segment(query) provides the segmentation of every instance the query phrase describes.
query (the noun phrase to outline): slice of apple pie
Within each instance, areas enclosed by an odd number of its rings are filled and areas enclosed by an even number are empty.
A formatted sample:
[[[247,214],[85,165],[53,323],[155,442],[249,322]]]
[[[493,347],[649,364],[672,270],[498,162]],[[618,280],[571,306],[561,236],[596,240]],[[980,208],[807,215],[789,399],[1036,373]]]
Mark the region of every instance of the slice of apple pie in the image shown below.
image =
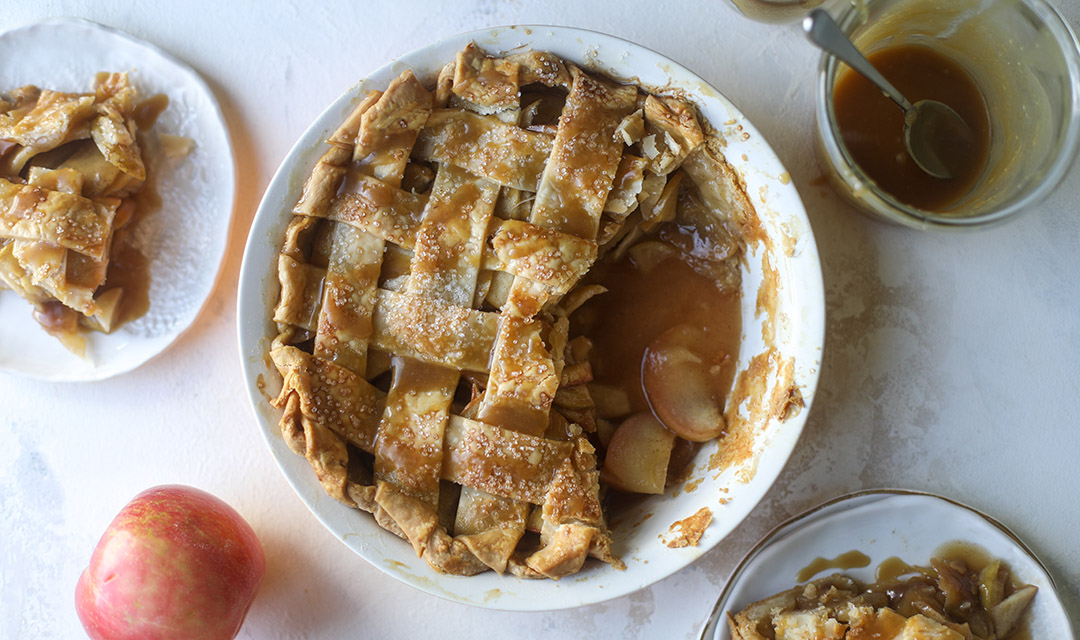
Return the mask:
[[[126,73],[101,73],[95,77],[91,93],[63,93],[26,85],[0,96],[0,287],[14,291],[33,305],[38,322],[72,351],[82,356],[86,347],[81,328],[108,332],[145,311],[145,281],[141,286],[132,275],[118,272],[146,265],[128,241],[128,234],[147,200],[139,198],[148,177],[138,139],[140,126],[147,128],[166,103],[162,95],[141,103]]]
[[[618,566],[602,505],[608,482],[626,490],[661,493],[671,468],[685,462],[690,440],[705,441],[724,431],[722,391],[712,395],[736,354],[716,355],[702,325],[665,339],[678,354],[671,366],[697,390],[696,412],[671,412],[679,418],[646,423],[632,416],[651,410],[638,391],[596,382],[588,318],[610,284],[602,273],[633,254],[641,267],[669,280],[665,291],[696,302],[690,280],[738,311],[738,223],[749,204],[737,179],[688,102],[608,80],[541,51],[493,57],[470,44],[426,86],[409,71],[364,98],[331,136],[291,213],[276,266],[281,288],[273,316],[278,331],[269,353],[284,383],[274,403],[282,412],[280,427],[291,449],[308,459],[327,493],[349,506],[371,512],[380,525],[406,539],[435,570],[466,575],[492,570],[524,577],[558,578],[578,571],[589,556]],[[676,307],[652,302],[647,292],[632,316],[662,318]],[[694,323],[711,312],[696,308],[675,321]],[[678,390],[661,384],[670,404],[682,404]],[[653,447],[644,459],[634,453],[643,442]],[[622,351],[632,351],[637,335],[626,337]],[[738,323],[727,329],[738,345]]]
[[[905,566],[898,576],[883,576],[876,582],[867,585],[843,574],[835,574],[780,593],[750,605],[736,614],[727,614],[733,640],[1004,640],[1020,636],[1024,617],[1036,594],[1038,587],[1014,583],[1003,562],[951,556],[947,553],[931,559],[930,567]]]

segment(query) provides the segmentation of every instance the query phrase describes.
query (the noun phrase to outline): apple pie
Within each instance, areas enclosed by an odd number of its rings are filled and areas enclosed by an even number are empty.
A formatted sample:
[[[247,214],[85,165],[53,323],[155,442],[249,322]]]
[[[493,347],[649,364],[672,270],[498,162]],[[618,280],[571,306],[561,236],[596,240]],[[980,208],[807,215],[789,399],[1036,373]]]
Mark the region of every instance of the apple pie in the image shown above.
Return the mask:
[[[897,576],[880,575],[877,583],[865,584],[845,575],[837,574],[816,580],[752,604],[727,619],[733,640],[1006,640],[1018,636],[1026,613],[1036,595],[1037,587],[1015,583],[1002,561],[944,556],[932,558],[930,567],[914,567],[901,564]]]
[[[82,356],[86,347],[82,329],[108,332],[146,311],[146,260],[128,240],[139,214],[150,207],[152,198],[145,189],[147,170],[139,143],[140,129],[147,129],[168,102],[162,95],[141,102],[126,73],[98,73],[90,93],[64,93],[27,85],[0,95],[0,288],[10,289],[32,304],[36,320],[70,350]]]
[[[404,538],[437,571],[467,576],[489,570],[530,578],[559,578],[579,571],[589,556],[621,568],[608,528],[603,501],[609,490],[662,493],[699,444],[723,433],[723,386],[730,386],[738,343],[740,231],[748,200],[737,176],[723,158],[719,138],[684,97],[654,93],[584,70],[549,53],[530,51],[495,57],[471,44],[427,83],[406,70],[383,90],[368,93],[330,136],[291,213],[276,266],[281,289],[272,316],[277,328],[269,354],[283,381],[274,403],[281,411],[280,429],[292,450],[307,458],[327,493],[349,506],[370,512],[382,527]],[[633,352],[637,369],[652,373],[645,383],[622,384],[623,366],[607,362],[608,377],[597,376],[598,354]],[[696,308],[707,298],[724,307],[726,342],[705,325],[717,310]],[[641,339],[631,327],[642,318],[660,318]],[[613,297],[626,277],[626,289],[642,292],[636,301]],[[601,343],[609,335],[624,336],[605,349]],[[678,306],[698,305],[682,318]],[[672,295],[672,306],[651,296]]]

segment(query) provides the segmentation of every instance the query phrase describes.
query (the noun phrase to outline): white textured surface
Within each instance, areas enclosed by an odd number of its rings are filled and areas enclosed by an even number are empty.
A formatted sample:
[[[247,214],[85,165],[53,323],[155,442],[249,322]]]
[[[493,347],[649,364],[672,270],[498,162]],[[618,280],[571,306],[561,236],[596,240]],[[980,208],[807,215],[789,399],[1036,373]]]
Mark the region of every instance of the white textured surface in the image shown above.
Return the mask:
[[[1080,171],[1075,167],[1052,198],[1012,225],[965,235],[928,235],[867,220],[846,207],[817,179],[821,173],[812,154],[812,81],[817,56],[793,29],[748,23],[720,3],[654,1],[647,3],[514,2],[386,3],[370,8],[354,2],[242,4],[40,0],[6,4],[0,20],[4,30],[54,15],[77,15],[115,26],[160,45],[202,72],[221,101],[238,156],[238,205],[225,270],[206,311],[172,349],[131,374],[91,385],[53,384],[0,375],[0,638],[81,638],[72,602],[75,581],[99,535],[122,504],[147,486],[167,482],[188,483],[213,492],[237,507],[258,531],[268,553],[268,576],[240,638],[439,637],[694,637],[737,559],[772,525],[826,498],[860,487],[894,485],[939,492],[989,512],[1017,532],[1051,568],[1075,621],[1080,613],[1080,486],[1075,470],[1080,444],[1080,422],[1073,407],[1080,392],[1080,215]],[[523,22],[568,24],[612,33],[659,51],[701,74],[739,106],[770,141],[803,195],[822,254],[828,304],[828,341],[816,405],[790,464],[758,510],[725,541],[691,567],[647,590],[604,604],[558,613],[495,613],[442,601],[391,580],[355,556],[311,517],[272,462],[248,410],[236,358],[235,287],[245,230],[274,168],[309,122],[342,91],[386,60],[448,35],[485,26]],[[1080,1],[1057,0],[1073,29],[1080,27]]]

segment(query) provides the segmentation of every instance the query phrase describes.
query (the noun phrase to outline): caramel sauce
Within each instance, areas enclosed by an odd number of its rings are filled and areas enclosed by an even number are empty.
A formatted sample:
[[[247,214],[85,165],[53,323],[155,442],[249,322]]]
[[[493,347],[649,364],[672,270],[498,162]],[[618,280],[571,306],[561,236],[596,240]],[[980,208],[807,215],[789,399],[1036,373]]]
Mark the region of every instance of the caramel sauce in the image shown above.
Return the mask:
[[[490,424],[513,424],[516,431],[536,436],[544,435],[548,425],[548,416],[530,405],[507,402],[497,404],[483,405],[477,417],[481,421]],[[557,438],[553,437],[551,439],[569,440],[568,437]],[[555,436],[563,434],[551,433],[550,436]]]
[[[607,517],[609,527],[613,530],[635,527],[641,524],[652,515],[648,514],[636,521],[631,521],[630,518],[636,508],[646,501],[650,496],[643,494],[624,492],[608,487],[603,504],[603,510]]]
[[[114,328],[141,317],[149,310],[150,262],[138,249],[128,243],[124,242],[114,248],[108,268],[106,280],[98,292],[98,296],[107,291],[117,288],[123,289],[118,308]]]
[[[878,566],[875,573],[875,582],[886,582],[896,580],[902,576],[911,574],[920,573],[919,569],[907,563],[898,557],[893,556],[881,562]]]
[[[987,106],[981,91],[965,70],[954,60],[928,47],[917,45],[901,45],[884,49],[868,56],[871,63],[912,103],[925,99],[937,100],[954,109],[972,129],[974,140],[969,149],[958,149],[947,144],[942,151],[955,152],[960,161],[953,177],[946,179],[934,178],[918,167],[907,152],[904,142],[904,112],[866,79],[847,68],[836,81],[833,97],[836,121],[843,143],[858,166],[883,190],[903,203],[929,211],[938,211],[956,202],[972,189],[987,163],[990,144],[990,127]]]
[[[831,559],[827,559],[819,556],[797,573],[797,582],[804,582],[821,572],[828,569],[839,569],[844,570],[869,566],[871,562],[870,557],[857,550],[850,550]]]
[[[931,569],[912,565],[900,558],[894,556],[886,559],[878,565],[875,574],[875,582],[869,589],[886,593],[892,608],[904,616],[911,616],[922,611],[913,604],[926,597],[924,594],[936,594],[937,590]],[[977,575],[995,559],[982,548],[975,544],[963,541],[951,541],[937,548],[932,556],[955,568],[963,568]],[[1030,619],[1029,614],[1021,622],[1018,629],[1002,640],[1031,640]],[[1005,584],[1004,597],[1008,597],[1019,587],[1011,575]],[[882,637],[893,637],[886,634]]]
[[[147,314],[150,305],[151,261],[130,242],[130,233],[145,216],[152,214],[161,208],[162,202],[155,185],[154,173],[148,171],[148,178],[139,191],[123,203],[118,211],[117,229],[114,235],[105,281],[96,293],[96,297],[112,289],[123,288],[112,330]],[[127,220],[120,220],[121,213],[127,216]]]
[[[994,560],[983,548],[971,543],[957,540],[946,543],[935,550],[933,556],[952,562],[957,561],[961,562],[968,568],[975,571],[981,571]]]
[[[935,552],[933,556],[943,558],[950,562],[959,561],[972,570],[980,572],[995,560],[987,551],[975,544],[960,540],[949,542],[941,546]],[[1015,632],[1002,640],[1031,640],[1030,610]],[[1020,586],[1010,572],[1009,579],[1005,582],[1003,596],[1007,597],[1016,591]]]
[[[503,94],[509,93],[514,95],[517,90],[516,79],[512,80],[496,66],[492,65],[484,65],[480,72],[477,74],[476,79],[481,87],[490,87],[496,89]]]
[[[534,113],[531,119],[530,126],[542,129],[549,126],[557,124],[565,103],[567,92],[561,87],[553,88],[542,85],[531,85],[529,90],[523,90],[520,101],[522,105],[528,108],[535,104]]]
[[[926,567],[911,565],[897,557],[887,558],[877,566],[875,583],[865,583],[847,576],[836,574],[816,580],[808,586],[798,586],[777,596],[789,594],[794,597],[794,611],[807,611],[823,608],[829,618],[848,624],[849,620],[845,613],[851,604],[873,609],[873,615],[863,615],[859,623],[850,627],[844,637],[862,640],[891,640],[903,632],[904,637],[924,637],[914,626],[932,626],[935,622],[951,628],[965,637],[995,637],[993,614],[985,603],[986,592],[980,588],[981,572],[995,561],[984,549],[972,543],[958,541],[945,544],[935,550]],[[803,582],[825,568],[869,567],[871,558],[854,549],[829,560],[819,557],[799,573],[799,582]],[[1005,563],[1001,561],[997,576],[1004,579],[1004,591],[994,595],[994,602],[1001,602],[1022,586],[1014,581]],[[1024,615],[1016,629],[999,640],[1031,640],[1030,609]],[[757,619],[757,632],[768,638],[773,638],[775,615],[785,607],[778,607],[773,613]],[[757,615],[752,610],[774,600],[770,598],[756,603],[739,613],[736,619],[749,615],[752,622]],[[907,620],[920,615],[929,619],[911,624]]]
[[[346,172],[337,190],[337,196],[352,194],[369,203],[373,207],[379,209],[389,207],[393,202],[395,188],[384,182],[372,179],[369,172],[363,172],[351,166]]]
[[[606,261],[595,264],[585,282],[604,286],[607,291],[593,297],[571,315],[571,336],[584,335],[593,343],[588,356],[595,382],[620,389],[627,394],[630,415],[649,411],[663,423],[655,405],[658,399],[646,397],[645,381],[651,346],[673,330],[688,328],[697,337],[691,348],[700,362],[697,377],[707,381],[706,392],[721,411],[733,381],[741,335],[740,289],[705,276],[690,264],[695,259],[675,247],[704,242],[703,238],[689,237],[685,227],[669,223],[660,226],[655,234],[647,236],[617,261]],[[676,437],[667,470],[667,484],[684,481],[699,444]],[[645,496],[609,490],[605,500],[605,511],[612,526],[627,526],[626,518]],[[634,259],[635,251],[645,243],[652,243],[658,250],[650,257]],[[685,345],[676,341],[676,349]],[[622,417],[611,416],[617,423]]]
[[[687,480],[692,467],[690,463],[699,448],[699,444],[690,442],[681,438],[676,438],[668,464],[667,475],[667,484],[669,485],[681,482]],[[688,486],[685,491],[693,490]]]
[[[462,110],[461,115],[448,126],[443,129],[444,137],[439,146],[441,152],[451,157],[461,158],[467,153],[473,153],[478,147],[482,134],[486,132],[486,127],[482,126],[482,121],[475,121],[472,114]]]
[[[670,328],[683,324],[702,329],[703,340],[696,347],[705,362],[710,363],[712,392],[721,405],[732,383],[741,334],[741,310],[738,290],[721,290],[716,283],[700,275],[675,253],[647,270],[637,267],[629,256],[615,263],[596,264],[588,280],[606,287],[608,291],[593,298],[571,316],[571,334],[586,334],[594,343],[590,357],[596,382],[621,388],[628,394],[632,413],[652,411],[644,393],[642,377],[644,359],[650,343]]]
[[[317,327],[319,323],[322,300],[321,293],[327,289],[325,271],[322,274],[318,279],[317,284],[309,285],[303,298],[303,309],[300,317],[305,323],[301,326],[313,327]],[[328,317],[325,322],[330,322]]]
[[[156,94],[136,104],[133,114],[133,119],[136,125],[139,130],[146,130],[150,129],[169,104],[168,96],[164,94]]]
[[[359,156],[354,164],[370,175],[375,175],[374,167],[400,161],[400,168],[404,168],[407,154],[403,149],[410,149],[417,136],[417,130],[405,127],[406,123],[403,119],[400,126],[404,127],[400,131],[386,132],[379,134],[362,134],[357,149]],[[387,181],[391,183],[396,181],[392,178],[387,176]]]

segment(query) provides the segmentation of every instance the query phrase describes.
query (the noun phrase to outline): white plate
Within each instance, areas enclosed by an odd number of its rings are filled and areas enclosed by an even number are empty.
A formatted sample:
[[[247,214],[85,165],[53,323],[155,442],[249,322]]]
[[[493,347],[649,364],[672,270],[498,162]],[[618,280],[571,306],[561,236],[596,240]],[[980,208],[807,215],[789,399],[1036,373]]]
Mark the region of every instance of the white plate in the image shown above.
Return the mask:
[[[61,381],[99,380],[134,369],[165,349],[191,325],[211,293],[223,260],[234,203],[235,170],[230,139],[218,103],[202,78],[186,64],[153,45],[111,28],[79,19],[54,19],[0,33],[0,92],[28,84],[70,92],[88,92],[95,73],[102,71],[127,71],[142,98],[164,92],[169,98],[169,105],[153,129],[153,133],[186,136],[196,141],[193,152],[181,159],[147,157],[162,203],[161,209],[143,219],[136,232],[136,244],[150,260],[149,313],[109,335],[87,332],[87,358],[81,359],[66,350],[34,322],[31,307],[11,291],[0,290],[0,322],[5,338],[0,341],[0,369],[38,378]]]
[[[1025,544],[1003,525],[991,517],[963,504],[936,495],[900,490],[870,490],[846,495],[823,504],[789,520],[772,531],[742,560],[725,587],[701,635],[701,639],[730,640],[730,632],[725,621],[725,612],[737,612],[752,603],[798,585],[796,576],[817,557],[834,558],[848,551],[857,550],[871,557],[870,566],[842,571],[860,581],[873,582],[876,566],[894,555],[909,564],[925,566],[940,547],[954,541],[973,543],[1007,564],[1018,581],[1035,585],[1039,590],[1029,613],[1032,638],[1063,639],[1074,638],[1068,616],[1046,569]],[[818,578],[837,570],[826,570],[813,577]]]
[[[726,156],[744,179],[774,248],[769,259],[779,278],[780,315],[775,324],[779,352],[794,359],[795,381],[808,405],[816,388],[824,334],[824,297],[816,246],[799,196],[772,150],[734,105],[692,72],[654,52],[614,37],[578,29],[546,26],[522,26],[491,29],[455,36],[392,61],[340,96],[303,134],[283,162],[266,191],[252,225],[241,270],[238,299],[238,328],[241,362],[249,395],[260,427],[273,456],[300,497],[329,530],[374,566],[417,588],[454,601],[503,610],[549,610],[579,606],[619,597],[654,583],[691,563],[729,533],[756,505],[782,469],[800,433],[809,410],[783,422],[761,423],[754,443],[756,471],[751,482],[740,482],[738,468],[719,473],[708,470],[708,457],[717,450],[715,442],[701,448],[690,479],[700,482],[693,492],[675,488],[666,495],[649,498],[623,516],[613,531],[613,543],[627,565],[625,572],[592,562],[579,573],[556,581],[525,581],[489,573],[466,578],[437,574],[416,556],[409,544],[382,530],[368,514],[347,508],[325,494],[306,460],[290,451],[278,432],[280,413],[267,402],[280,386],[280,379],[265,355],[276,328],[270,320],[279,294],[276,266],[285,228],[307,175],[325,149],[323,142],[352,109],[357,99],[372,89],[382,89],[405,69],[412,69],[419,78],[432,80],[439,69],[470,41],[492,52],[526,49],[551,51],[562,58],[604,70],[615,77],[632,78],[647,86],[683,89],[698,105],[705,117],[726,135]],[[747,368],[750,358],[762,352],[762,318],[754,315],[758,288],[762,280],[763,249],[757,244],[747,257],[748,270],[744,273],[743,334],[738,370]],[[686,518],[706,505],[716,517],[697,547],[670,549],[659,539],[676,520]]]

